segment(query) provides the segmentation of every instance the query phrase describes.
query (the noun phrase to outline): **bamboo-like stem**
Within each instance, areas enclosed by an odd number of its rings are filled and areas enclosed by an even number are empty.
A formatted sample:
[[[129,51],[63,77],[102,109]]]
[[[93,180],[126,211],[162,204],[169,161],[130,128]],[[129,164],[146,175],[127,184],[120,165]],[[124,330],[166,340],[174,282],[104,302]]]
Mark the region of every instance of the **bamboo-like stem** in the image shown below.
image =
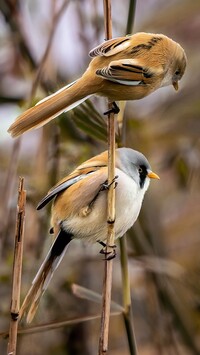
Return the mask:
[[[108,193],[108,206],[107,220],[108,224],[107,245],[107,252],[109,248],[109,246],[114,246],[115,234],[114,224],[115,220],[115,193],[114,184],[112,182],[115,176],[115,122],[114,113],[109,113],[108,116],[108,184],[111,184],[109,188]],[[99,343],[99,355],[107,354],[108,348],[109,323],[110,315],[111,294],[112,284],[112,278],[113,260],[105,260],[104,278],[103,285],[103,297],[102,306],[101,325]],[[104,0],[104,10],[105,38],[108,39],[112,38],[112,31],[111,8],[111,0]],[[112,106],[112,103],[108,101],[108,106],[109,110]]]
[[[120,257],[121,265],[122,279],[123,301],[123,307],[124,309],[123,314],[124,322],[126,330],[129,347],[130,354],[133,355],[137,354],[137,349],[135,337],[134,332],[133,321],[132,317],[131,296],[130,282],[128,266],[127,247],[127,243],[126,236],[123,236],[123,238],[120,238]]]
[[[6,175],[5,182],[2,195],[1,198],[3,202],[0,208],[0,236],[1,241],[0,246],[0,255],[2,255],[4,249],[4,245],[6,237],[6,233],[8,226],[9,222],[10,210],[10,201],[14,186],[17,174],[17,169],[18,165],[19,155],[21,143],[21,139],[20,138],[16,139],[13,145],[11,156],[9,164]]]
[[[135,12],[136,4],[136,0],[129,0],[129,7],[127,23],[126,30],[126,34],[128,34],[132,33],[132,30],[134,22]]]
[[[131,295],[130,282],[128,265],[127,248],[127,244],[126,235],[122,237],[124,238],[120,238],[120,257],[122,277],[123,302],[124,309],[123,314],[124,322],[126,330],[129,347],[130,354],[133,355],[137,354],[137,348],[134,330],[131,302]],[[119,123],[120,134],[121,138],[120,145],[125,146],[126,140],[126,124],[124,116],[124,111],[126,102],[121,102],[123,110],[120,109],[121,114]],[[136,4],[136,0],[130,0],[129,4],[129,8],[127,24],[126,29],[126,34],[131,33],[134,21],[135,10]]]
[[[17,214],[16,219],[15,238],[14,257],[13,268],[12,291],[10,312],[11,318],[10,323],[9,334],[8,351],[8,355],[16,355],[17,340],[18,324],[18,320],[20,305],[21,276],[22,270],[23,241],[24,239],[24,224],[25,210],[26,192],[24,189],[24,179],[20,177],[19,179],[18,196]]]

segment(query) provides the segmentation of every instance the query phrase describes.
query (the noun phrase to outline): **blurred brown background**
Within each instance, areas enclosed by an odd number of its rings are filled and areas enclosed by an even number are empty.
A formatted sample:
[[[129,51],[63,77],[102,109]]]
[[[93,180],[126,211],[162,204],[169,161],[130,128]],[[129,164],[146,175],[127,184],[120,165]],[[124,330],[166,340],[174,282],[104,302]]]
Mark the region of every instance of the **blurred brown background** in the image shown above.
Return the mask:
[[[200,121],[199,117],[200,109],[200,69],[200,4],[199,0],[154,0],[144,1],[138,0],[136,6],[134,32],[141,31],[164,33],[184,46],[188,59],[188,67],[177,94],[172,87],[163,88],[141,101],[127,103],[125,113],[127,125],[126,146],[142,151],[148,158],[154,171],[160,175],[161,180],[152,182],[145,199],[139,221],[128,234],[128,247],[135,331],[139,354],[200,354],[200,324],[199,320],[200,304],[200,259],[199,255],[200,205]],[[0,283],[0,331],[7,330],[9,323],[9,313],[15,218],[16,209],[18,176],[24,176],[27,197],[22,292],[24,296],[51,243],[48,232],[49,222],[49,208],[36,212],[35,207],[51,186],[84,160],[106,149],[106,143],[96,138],[92,128],[83,128],[81,123],[84,118],[83,114],[73,120],[76,113],[65,114],[44,128],[25,134],[21,140],[14,140],[5,132],[17,115],[32,103],[79,77],[89,62],[88,51],[104,40],[103,9],[102,1],[92,0],[63,1],[39,0],[0,0],[0,115],[1,119],[0,140],[0,192],[1,196],[0,215]],[[70,246],[64,259],[40,305],[35,324],[100,313],[100,305],[78,298],[70,292],[69,285],[74,282],[101,293],[103,273],[103,265],[98,246],[87,246],[75,240]],[[57,354],[92,355],[97,353],[100,320],[96,320],[47,332],[18,337],[18,354],[23,355]],[[111,319],[110,346],[110,355],[129,354],[123,319],[119,316]],[[125,34],[129,4],[128,0],[112,1],[113,27],[113,38]],[[113,289],[113,300],[121,304],[121,276],[118,247],[118,256],[114,262]],[[100,114],[104,113],[105,101],[94,98],[92,102]],[[7,340],[0,339],[0,354],[6,353]]]

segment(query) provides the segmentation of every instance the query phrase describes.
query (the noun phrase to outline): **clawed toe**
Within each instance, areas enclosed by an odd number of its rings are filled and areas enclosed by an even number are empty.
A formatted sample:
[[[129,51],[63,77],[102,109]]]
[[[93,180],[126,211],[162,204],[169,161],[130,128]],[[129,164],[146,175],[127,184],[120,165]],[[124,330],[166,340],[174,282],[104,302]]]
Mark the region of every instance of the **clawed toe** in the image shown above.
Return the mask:
[[[112,102],[112,108],[105,112],[104,115],[107,115],[111,113],[117,114],[121,111],[120,110],[117,104],[115,103],[117,102]]]
[[[105,181],[101,186],[102,190],[107,190],[112,186],[110,185],[115,184],[114,187],[115,189],[117,186],[118,182],[116,182],[116,179],[119,177],[116,175],[113,180],[112,180],[110,184],[108,184],[108,180]]]
[[[115,258],[117,254],[116,251],[116,249],[113,249],[113,251],[107,255],[105,256],[104,260],[107,260],[108,261]]]
[[[102,254],[106,255],[105,256],[105,259],[103,260],[110,260],[116,257],[116,245],[112,245],[108,246],[103,242],[99,242],[102,246],[103,244],[103,248],[101,249],[99,253]]]

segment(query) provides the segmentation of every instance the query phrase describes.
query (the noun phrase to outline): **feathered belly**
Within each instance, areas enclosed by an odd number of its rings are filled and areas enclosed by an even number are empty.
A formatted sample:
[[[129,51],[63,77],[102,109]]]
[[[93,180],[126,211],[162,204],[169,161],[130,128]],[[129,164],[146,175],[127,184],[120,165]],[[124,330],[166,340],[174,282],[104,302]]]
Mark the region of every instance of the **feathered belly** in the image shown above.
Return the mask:
[[[128,84],[126,85],[120,84],[106,80],[104,81],[107,82],[103,85],[100,92],[97,92],[97,95],[107,97],[111,100],[113,101],[130,100],[136,100],[141,99],[146,96],[147,96],[157,88],[150,84],[146,85],[140,84],[142,85],[136,85],[136,86]]]

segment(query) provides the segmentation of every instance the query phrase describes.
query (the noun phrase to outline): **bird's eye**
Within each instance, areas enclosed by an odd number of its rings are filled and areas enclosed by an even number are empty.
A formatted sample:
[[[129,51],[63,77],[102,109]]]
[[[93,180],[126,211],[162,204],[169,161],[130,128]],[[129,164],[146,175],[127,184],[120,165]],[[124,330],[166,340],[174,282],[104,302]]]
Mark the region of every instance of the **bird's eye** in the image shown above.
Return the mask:
[[[138,169],[139,173],[142,173],[143,171],[142,167],[139,167]]]

